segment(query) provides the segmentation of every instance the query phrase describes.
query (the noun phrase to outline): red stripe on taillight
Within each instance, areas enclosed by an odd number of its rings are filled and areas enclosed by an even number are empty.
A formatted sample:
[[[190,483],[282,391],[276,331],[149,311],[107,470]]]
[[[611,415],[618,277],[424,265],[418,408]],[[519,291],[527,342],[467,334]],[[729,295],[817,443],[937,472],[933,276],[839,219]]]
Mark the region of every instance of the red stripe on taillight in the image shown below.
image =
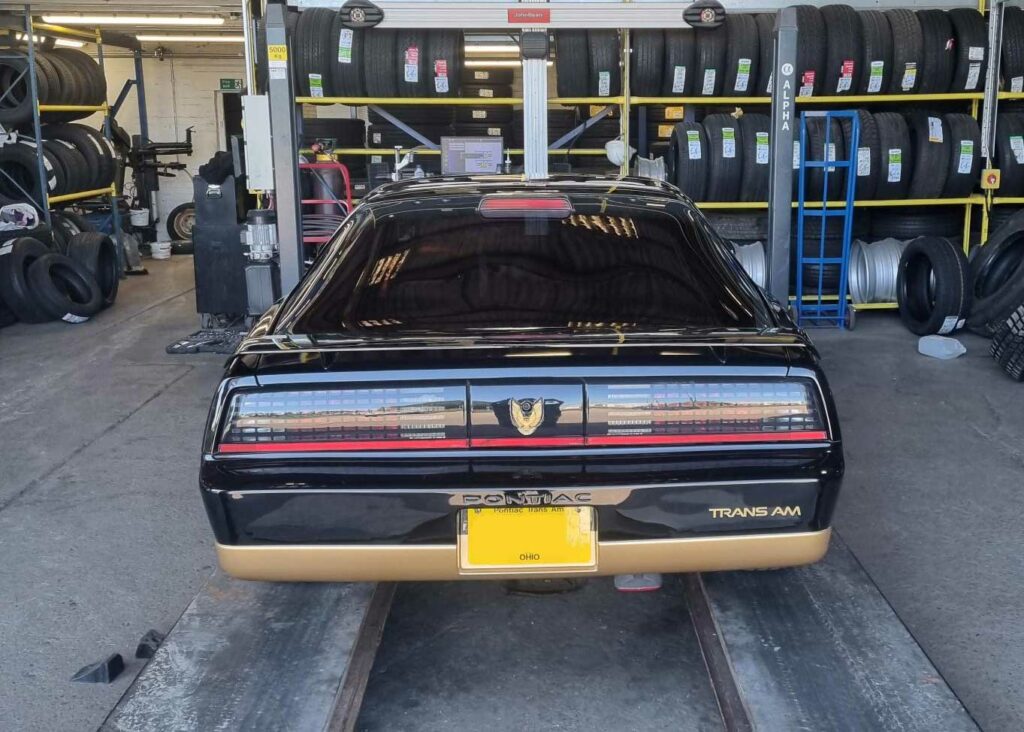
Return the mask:
[[[519,438],[475,438],[470,441],[471,447],[554,447],[581,446],[585,445],[583,437],[543,437],[537,438],[527,437]]]
[[[217,451],[221,453],[315,452],[335,452],[377,450],[424,450],[469,448],[468,439],[433,439],[431,440],[377,440],[318,442],[278,442],[256,443],[224,443],[218,446]]]
[[[627,446],[705,444],[754,443],[820,441],[828,439],[825,431],[804,431],[802,432],[753,433],[669,435],[644,435],[588,437],[585,442],[589,446]]]

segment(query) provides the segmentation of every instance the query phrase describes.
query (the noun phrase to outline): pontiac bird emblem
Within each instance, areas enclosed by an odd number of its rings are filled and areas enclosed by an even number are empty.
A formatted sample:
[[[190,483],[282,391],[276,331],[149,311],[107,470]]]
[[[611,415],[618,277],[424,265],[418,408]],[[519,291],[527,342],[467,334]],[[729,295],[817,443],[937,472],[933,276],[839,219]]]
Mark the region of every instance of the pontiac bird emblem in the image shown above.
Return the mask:
[[[523,436],[528,436],[534,433],[544,421],[544,399],[524,399],[520,400],[509,399],[510,417],[513,424]]]

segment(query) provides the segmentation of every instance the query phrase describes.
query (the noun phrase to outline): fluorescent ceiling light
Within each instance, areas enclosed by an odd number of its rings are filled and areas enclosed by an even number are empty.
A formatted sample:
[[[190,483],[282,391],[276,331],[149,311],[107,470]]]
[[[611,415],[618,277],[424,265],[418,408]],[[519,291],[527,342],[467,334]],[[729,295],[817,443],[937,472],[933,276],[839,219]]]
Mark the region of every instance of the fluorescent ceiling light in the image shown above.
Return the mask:
[[[518,44],[503,44],[497,45],[483,44],[477,45],[467,45],[464,52],[468,55],[501,54],[503,53],[510,54],[518,54],[520,50]]]
[[[68,39],[56,39],[55,44],[57,46],[79,48],[85,45],[83,41],[72,40]],[[35,43],[41,43],[46,40],[45,36],[34,35],[33,39]],[[22,41],[26,40],[27,36],[23,33],[17,34],[17,40]]]
[[[517,68],[521,66],[521,61],[516,59],[494,59],[490,60],[484,59],[465,60],[464,66],[468,68],[502,68],[506,67]],[[554,61],[547,61],[546,66],[553,66]]]
[[[176,26],[218,26],[223,25],[225,21],[223,17],[213,16],[172,16],[126,15],[92,16],[82,15],[44,15],[43,20],[47,23],[66,25],[89,25],[94,26],[117,25]]]
[[[138,34],[135,38],[142,42],[177,42],[200,43],[243,43],[245,38],[241,35],[154,35]]]

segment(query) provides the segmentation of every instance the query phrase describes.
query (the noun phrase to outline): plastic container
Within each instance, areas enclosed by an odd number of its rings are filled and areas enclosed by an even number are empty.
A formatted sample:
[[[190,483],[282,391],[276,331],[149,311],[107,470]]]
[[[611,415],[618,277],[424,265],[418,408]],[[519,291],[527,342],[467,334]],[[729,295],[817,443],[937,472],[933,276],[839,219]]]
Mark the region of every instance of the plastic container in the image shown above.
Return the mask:
[[[161,260],[169,259],[171,255],[171,250],[172,242],[168,241],[162,241],[160,242],[152,242],[150,245],[152,259]]]
[[[132,226],[139,227],[145,227],[149,225],[149,209],[146,208],[130,209],[130,222]]]
[[[920,338],[918,344],[918,352],[924,355],[943,360],[947,360],[954,359],[966,353],[967,351],[966,347],[956,339],[938,335],[928,335]]]

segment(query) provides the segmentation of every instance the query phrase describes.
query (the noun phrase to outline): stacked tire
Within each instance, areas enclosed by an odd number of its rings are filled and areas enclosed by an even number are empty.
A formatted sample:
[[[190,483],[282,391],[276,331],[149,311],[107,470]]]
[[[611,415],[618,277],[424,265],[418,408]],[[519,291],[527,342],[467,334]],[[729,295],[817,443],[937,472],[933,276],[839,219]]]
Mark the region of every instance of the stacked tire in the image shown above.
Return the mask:
[[[985,87],[987,33],[983,16],[974,9],[859,11],[842,4],[796,6],[798,33],[796,76],[800,96],[977,92]],[[632,94],[639,96],[765,96],[772,92],[772,14],[729,13],[720,27],[676,30],[642,30],[631,32],[630,78]],[[556,31],[556,70],[560,97],[613,96],[618,93],[617,42],[613,32]],[[1007,12],[1003,45],[1004,87],[1024,92],[1024,14],[1015,7]]]
[[[35,324],[59,319],[71,323],[82,323],[116,301],[120,272],[116,248],[110,237],[96,232],[86,232],[75,235],[68,244],[66,253],[55,251],[38,239],[27,237],[15,238],[0,245],[0,323],[19,321]]]
[[[40,104],[86,106],[96,106],[106,103],[106,81],[98,64],[87,54],[77,49],[65,48],[36,50],[36,80]],[[0,105],[0,124],[6,128],[23,128],[32,122],[33,102],[28,67],[28,53],[22,49],[0,53],[0,95],[5,99]],[[43,121],[69,121],[90,116],[92,111],[42,112]]]
[[[349,29],[342,26],[340,13],[326,8],[310,8],[299,13],[294,32],[295,59],[293,64],[298,93],[303,96],[455,97],[460,95],[464,64],[464,43],[461,31],[410,29]]]
[[[70,123],[45,124],[42,129],[43,146],[42,155],[46,187],[49,196],[54,196],[109,187],[114,180],[116,169],[116,155],[114,149],[101,133],[85,125]],[[40,188],[36,143],[32,138],[20,137],[17,142],[0,146],[0,164],[7,176],[0,176],[0,196],[13,200],[25,200],[25,192],[35,197]]]

